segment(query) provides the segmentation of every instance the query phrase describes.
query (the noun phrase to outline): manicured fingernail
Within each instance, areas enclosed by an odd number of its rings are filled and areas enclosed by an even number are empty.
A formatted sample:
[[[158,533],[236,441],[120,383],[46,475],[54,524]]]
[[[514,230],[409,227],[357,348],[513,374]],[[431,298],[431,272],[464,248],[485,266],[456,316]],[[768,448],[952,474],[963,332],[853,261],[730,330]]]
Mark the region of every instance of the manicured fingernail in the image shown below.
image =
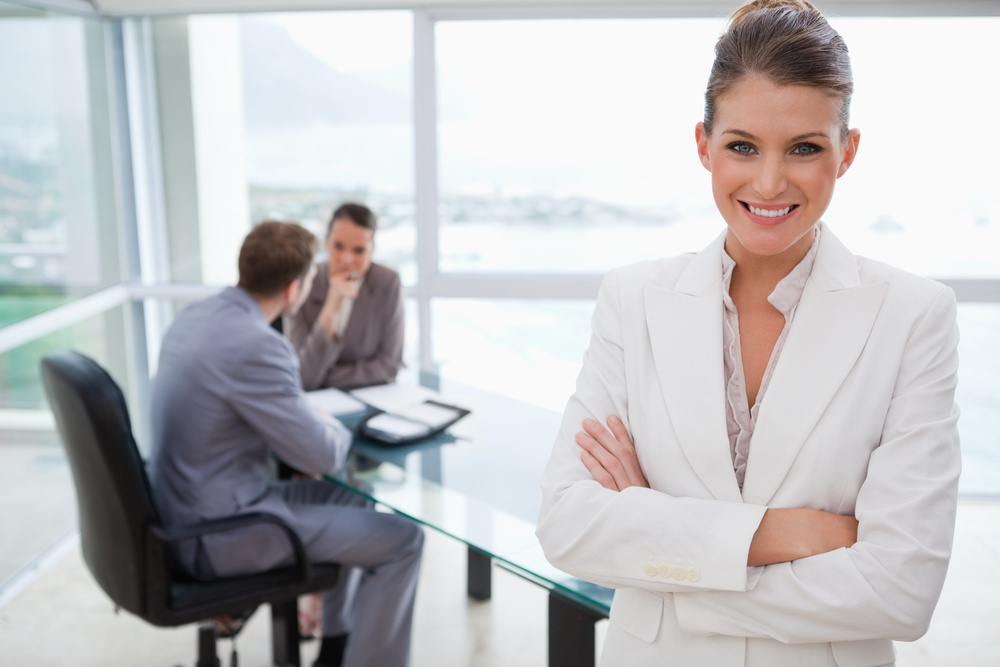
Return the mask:
[[[587,426],[592,426],[596,425],[596,422],[592,419],[587,417],[584,421],[584,425]]]

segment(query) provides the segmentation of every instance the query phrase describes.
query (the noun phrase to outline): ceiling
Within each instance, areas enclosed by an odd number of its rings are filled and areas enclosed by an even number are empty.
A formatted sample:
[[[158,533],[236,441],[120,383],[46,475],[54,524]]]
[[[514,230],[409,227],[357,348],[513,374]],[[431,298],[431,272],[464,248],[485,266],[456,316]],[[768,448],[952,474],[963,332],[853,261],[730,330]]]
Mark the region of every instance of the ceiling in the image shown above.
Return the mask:
[[[103,15],[114,16],[248,12],[338,10],[416,9],[421,8],[442,11],[457,9],[471,9],[475,11],[514,10],[535,14],[558,13],[571,9],[584,14],[662,13],[677,16],[727,15],[739,4],[740,0],[537,0],[27,0],[66,8],[90,6]],[[1000,0],[816,0],[820,9],[829,14],[872,15],[1000,15]]]

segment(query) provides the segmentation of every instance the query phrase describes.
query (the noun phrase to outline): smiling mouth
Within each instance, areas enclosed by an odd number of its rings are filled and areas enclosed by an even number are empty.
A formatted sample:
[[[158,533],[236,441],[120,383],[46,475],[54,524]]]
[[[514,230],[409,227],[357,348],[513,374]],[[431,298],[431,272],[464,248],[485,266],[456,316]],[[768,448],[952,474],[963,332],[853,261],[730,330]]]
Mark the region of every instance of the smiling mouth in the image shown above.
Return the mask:
[[[798,205],[792,205],[778,209],[768,209],[758,208],[741,201],[741,205],[748,211],[758,216],[771,218],[775,218],[783,216],[798,208]]]

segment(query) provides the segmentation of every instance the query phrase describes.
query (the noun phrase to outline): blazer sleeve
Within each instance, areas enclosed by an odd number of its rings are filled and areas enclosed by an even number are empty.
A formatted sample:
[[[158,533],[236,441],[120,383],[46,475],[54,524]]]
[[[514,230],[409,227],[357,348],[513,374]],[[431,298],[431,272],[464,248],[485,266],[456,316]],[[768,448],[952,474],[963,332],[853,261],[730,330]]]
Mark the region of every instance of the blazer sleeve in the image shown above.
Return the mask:
[[[629,430],[629,402],[626,385],[621,299],[618,272],[611,272],[602,283],[593,320],[593,333],[574,392],[565,410],[563,421],[541,481],[543,500],[536,532],[547,559],[556,567],[575,576],[609,587],[628,587],[660,592],[709,589],[744,592],[748,586],[747,559],[750,543],[766,508],[744,503],[701,498],[674,497],[660,491],[633,487],[621,492],[606,490],[593,479],[580,459],[581,449],[574,440],[587,416],[603,424],[609,414],[620,416]]]
[[[894,390],[888,404],[878,445],[871,455],[866,476],[857,495],[855,514],[859,521],[858,541],[854,546],[787,563],[766,566],[752,591],[737,594],[719,591],[692,592],[674,597],[680,628],[695,635],[717,634],[771,638],[788,643],[886,638],[909,641],[925,634],[944,582],[954,531],[960,458],[957,424],[958,409],[954,401],[958,367],[956,307],[953,291],[942,286],[910,328],[901,352],[871,339],[868,344],[897,369]],[[877,401],[875,396],[857,395],[855,401]]]
[[[297,362],[293,351],[286,341],[274,335],[266,347],[255,354],[245,354],[241,363],[236,365],[228,389],[228,401],[234,410],[267,444],[281,459],[298,470],[309,473],[333,472],[343,466],[352,438],[350,431],[342,424],[331,417],[324,417],[304,399],[297,372]]]
[[[393,381],[402,365],[404,338],[404,308],[402,287],[398,273],[373,264],[373,269],[366,281],[367,295],[355,303],[351,319],[371,320],[374,326],[365,328],[369,331],[374,330],[378,339],[375,352],[369,356],[352,353],[352,346],[356,347],[361,343],[351,338],[351,324],[343,336],[330,337],[318,322],[318,316],[329,288],[328,279],[318,275],[309,298],[297,314],[285,319],[286,332],[300,359],[302,385],[307,391],[331,386],[346,389],[385,383]],[[320,265],[320,272],[325,271],[325,265]]]
[[[340,355],[343,346],[339,341],[335,342],[323,329],[318,320],[329,286],[328,267],[327,263],[320,263],[307,300],[295,314],[283,317],[283,329],[299,358],[302,387],[307,391],[320,388],[329,368]]]
[[[372,310],[368,312],[354,312],[351,317],[373,318],[378,338],[377,348],[374,354],[346,360],[340,359],[329,368],[324,385],[345,388],[353,388],[393,382],[403,364],[402,360],[404,341],[404,307],[402,286],[398,274],[388,270],[388,277],[373,293],[367,303],[359,301],[354,306]],[[340,345],[350,345],[352,341],[346,340]]]

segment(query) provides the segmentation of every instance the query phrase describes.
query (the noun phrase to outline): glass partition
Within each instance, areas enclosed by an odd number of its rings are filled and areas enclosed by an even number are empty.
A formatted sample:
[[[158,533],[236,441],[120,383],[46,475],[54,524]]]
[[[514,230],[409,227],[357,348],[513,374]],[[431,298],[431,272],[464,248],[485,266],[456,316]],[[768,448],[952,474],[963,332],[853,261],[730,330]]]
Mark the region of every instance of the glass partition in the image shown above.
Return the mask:
[[[371,206],[380,220],[374,260],[400,271],[404,284],[416,284],[413,174],[412,87],[412,17],[409,11],[333,12],[244,15],[240,19],[245,150],[244,155],[251,221],[273,218],[299,221],[324,239],[331,211],[346,200]]]
[[[433,339],[437,373],[447,378],[480,387],[549,409],[561,411],[573,390],[591,334],[590,320],[594,307],[593,300],[464,299],[433,299],[432,304]]]
[[[699,248],[719,233],[708,181],[694,151],[693,128],[701,113],[703,92],[720,23],[713,19],[450,21],[437,23],[440,225],[440,269],[446,271],[599,273],[618,265]]]
[[[830,20],[850,46],[855,82],[851,124],[863,132],[857,161],[841,181],[826,219],[853,251],[923,275],[938,277],[1000,279],[1000,191],[995,187],[1000,177],[1000,158],[992,151],[973,148],[975,128],[991,127],[1000,98],[997,86],[985,85],[983,64],[1000,62],[1000,47],[995,36],[1000,27],[1000,17],[938,17],[930,18],[838,18]],[[892,35],[891,46],[887,46],[886,35]]]
[[[111,153],[111,125],[104,45],[104,28],[98,19],[57,15],[0,2],[0,148],[0,327],[18,321],[122,281]]]
[[[620,264],[699,249],[723,229],[712,200],[708,175],[696,158],[693,127],[703,117],[703,98],[716,38],[725,23],[720,19],[441,21],[437,25],[440,223],[439,266],[443,272],[601,272]],[[997,63],[999,17],[832,18],[851,49],[856,81],[851,123],[862,130],[861,150],[853,167],[842,180],[826,219],[852,250],[928,276],[1000,278],[1000,193],[1000,160],[993,151],[969,149],[973,128],[990,126],[1000,95],[996,86],[987,85],[980,63]]]
[[[957,402],[961,410],[959,428],[962,441],[963,463],[960,491],[964,494],[1000,497],[1000,402],[997,397],[1000,386],[1000,357],[995,350],[1000,324],[1000,304],[960,303],[958,312],[961,337],[959,347],[960,362]]]
[[[65,455],[49,412],[40,374],[40,361],[47,353],[60,349],[74,349],[90,356],[107,369],[129,397],[124,344],[121,340],[124,314],[122,306],[103,314],[0,354],[0,405],[5,406],[0,412],[0,505],[5,511],[0,512],[0,587],[56,542],[76,527],[76,502],[74,488]],[[139,408],[129,399],[129,408],[133,413]]]

